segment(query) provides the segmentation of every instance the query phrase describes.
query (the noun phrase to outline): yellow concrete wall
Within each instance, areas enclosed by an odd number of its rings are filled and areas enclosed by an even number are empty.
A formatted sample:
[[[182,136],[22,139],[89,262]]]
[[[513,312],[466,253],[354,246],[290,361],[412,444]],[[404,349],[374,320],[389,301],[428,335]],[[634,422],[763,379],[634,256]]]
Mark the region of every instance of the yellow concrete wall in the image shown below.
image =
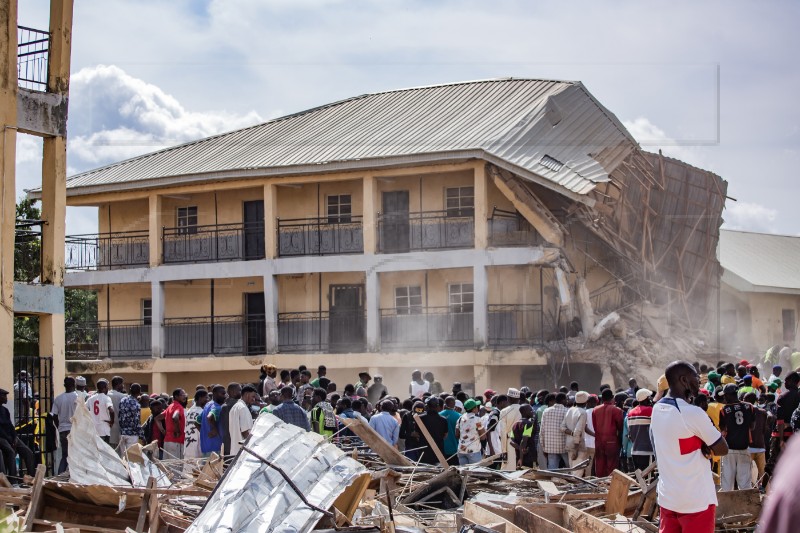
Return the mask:
[[[488,301],[489,305],[498,304],[536,304],[541,303],[540,286],[540,268],[525,265],[517,266],[488,267]]]
[[[348,180],[344,181],[311,183],[298,186],[277,186],[278,196],[278,212],[275,216],[285,219],[300,219],[322,217],[327,216],[327,196],[332,195],[351,194],[352,215],[361,215],[363,211],[363,182],[359,180]]]
[[[131,283],[133,284],[119,284],[101,287],[98,291],[97,299],[98,303],[98,320],[104,321],[109,317],[107,314],[107,301],[110,301],[110,316],[110,320],[140,320],[142,316],[141,306],[142,300],[150,298],[150,284]]]
[[[229,190],[223,190],[216,193],[217,219],[219,224],[233,224],[242,223],[244,219],[244,201],[264,200],[263,187],[256,188]]]
[[[195,206],[197,207],[197,212],[198,226],[215,224],[214,193],[195,193],[193,194],[187,194],[162,197],[162,223],[164,227],[173,228],[177,226],[177,208]],[[219,210],[219,201],[217,208]]]
[[[422,304],[431,307],[442,307],[448,305],[448,284],[455,283],[473,283],[473,272],[471,268],[462,268],[458,269],[427,270],[427,293],[426,289],[426,271],[394,272],[380,274],[380,308],[385,309],[395,308],[395,288],[405,286],[420,286],[422,290]]]
[[[141,230],[146,231],[148,228],[148,214],[149,206],[147,200],[133,200],[125,202],[114,202],[103,206],[98,209],[98,225],[100,233],[137,231]]]
[[[499,190],[494,183],[492,179],[488,179],[487,193],[488,199],[488,214],[490,218],[492,211],[495,207],[502,210],[514,212],[515,209],[511,201],[504,195]]]
[[[791,340],[784,340],[783,335],[782,309],[791,309],[795,311],[795,320],[800,319],[800,296],[763,293],[752,293],[749,298],[753,347],[759,354],[763,354],[769,346],[787,343],[792,347],[796,347],[798,343],[797,333],[799,328],[795,323],[795,337]]]
[[[439,211],[445,209],[445,188],[454,187],[474,186],[474,175],[472,170],[453,172],[454,173],[437,173],[414,176],[396,177],[389,176],[377,179],[378,197],[379,204],[383,192],[409,190],[409,212],[430,211]],[[379,211],[383,212],[383,206],[379,205]],[[422,199],[420,203],[420,189],[422,193]]]
[[[300,275],[278,276],[279,312],[302,312],[322,310],[326,311],[330,308],[329,295],[331,285],[350,285],[365,284],[365,274],[360,272],[331,273]],[[320,275],[322,279],[322,289],[320,294]]]

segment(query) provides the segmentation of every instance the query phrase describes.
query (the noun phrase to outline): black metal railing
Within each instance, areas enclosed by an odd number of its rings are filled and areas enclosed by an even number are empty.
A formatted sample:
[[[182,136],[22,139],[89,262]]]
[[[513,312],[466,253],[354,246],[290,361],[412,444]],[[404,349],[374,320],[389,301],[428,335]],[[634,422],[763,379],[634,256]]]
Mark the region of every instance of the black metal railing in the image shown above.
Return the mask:
[[[363,253],[363,228],[361,216],[347,216],[345,220],[343,217],[329,217],[298,219],[277,219],[278,245],[278,257]]]
[[[400,253],[412,251],[420,251],[444,249],[474,248],[474,213],[454,215],[446,211],[437,211],[406,213],[379,213],[377,221],[378,241],[378,252],[383,253]]]
[[[260,259],[264,259],[264,227],[260,224],[233,223],[169,228],[163,228],[162,232],[163,240],[163,263],[209,262]]]
[[[32,452],[33,464],[27,464],[24,455],[20,453],[18,473],[20,478],[25,474],[29,475],[34,473],[38,464],[44,464],[46,468],[45,476],[53,476],[57,471],[57,465],[53,464],[57,440],[48,438],[50,434],[47,420],[52,409],[55,397],[53,379],[53,356],[29,356],[13,355],[13,378],[15,382],[13,398],[14,420],[17,438],[23,442]],[[19,379],[22,372],[28,375],[25,380]],[[9,529],[3,527],[3,532]]]
[[[18,48],[17,52],[18,82],[20,87],[33,90],[46,91],[47,85],[49,62],[48,63],[50,33],[48,32],[18,25]]]
[[[492,216],[488,221],[489,239],[489,245],[496,247],[525,246],[538,246],[544,244],[544,240],[541,236],[530,224],[527,220],[518,213],[510,211],[506,211],[494,208]]]
[[[66,358],[70,360],[114,358],[148,358],[152,356],[151,343],[151,326],[142,320],[112,320],[93,322],[67,322],[65,326],[65,344]]]
[[[413,308],[393,308],[380,310],[381,347],[383,351],[390,350],[436,349],[458,347],[470,347],[474,344],[473,321],[473,313],[469,311],[457,311],[450,307],[415,307]]]
[[[248,355],[256,355],[266,353],[266,315],[231,315],[229,316],[217,316],[168,318],[164,319],[164,356]]]
[[[541,304],[505,304],[497,305],[493,304],[488,306],[488,344],[492,347],[524,347],[541,345],[543,341],[544,320]]]
[[[117,232],[98,234],[91,234],[67,236],[65,240],[65,267],[70,270],[98,270],[145,266],[149,265],[149,239],[147,229],[138,231]]]
[[[286,353],[338,353],[361,352],[365,350],[366,317],[363,310],[350,310],[346,311],[326,311],[286,312],[278,314],[278,337],[279,351]]]

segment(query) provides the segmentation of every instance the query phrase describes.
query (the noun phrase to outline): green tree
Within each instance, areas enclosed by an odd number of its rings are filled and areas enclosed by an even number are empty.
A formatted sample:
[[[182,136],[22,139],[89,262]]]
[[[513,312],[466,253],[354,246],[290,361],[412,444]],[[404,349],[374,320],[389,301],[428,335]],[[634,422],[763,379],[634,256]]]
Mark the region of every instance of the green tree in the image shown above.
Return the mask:
[[[23,198],[17,203],[16,210],[17,229],[15,236],[14,265],[15,281],[32,282],[41,275],[41,226],[32,222],[40,220],[41,214],[40,209],[35,205],[37,201]]]

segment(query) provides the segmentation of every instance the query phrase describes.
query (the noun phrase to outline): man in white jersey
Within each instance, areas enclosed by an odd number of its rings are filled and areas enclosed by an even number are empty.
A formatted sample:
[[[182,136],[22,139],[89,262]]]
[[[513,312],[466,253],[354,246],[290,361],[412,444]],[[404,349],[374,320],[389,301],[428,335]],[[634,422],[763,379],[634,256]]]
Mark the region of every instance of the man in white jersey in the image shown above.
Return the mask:
[[[109,443],[111,434],[111,428],[114,422],[115,415],[111,398],[107,396],[108,388],[108,381],[104,379],[100,379],[97,383],[97,393],[90,397],[86,402],[86,406],[91,416],[98,434],[106,443]]]

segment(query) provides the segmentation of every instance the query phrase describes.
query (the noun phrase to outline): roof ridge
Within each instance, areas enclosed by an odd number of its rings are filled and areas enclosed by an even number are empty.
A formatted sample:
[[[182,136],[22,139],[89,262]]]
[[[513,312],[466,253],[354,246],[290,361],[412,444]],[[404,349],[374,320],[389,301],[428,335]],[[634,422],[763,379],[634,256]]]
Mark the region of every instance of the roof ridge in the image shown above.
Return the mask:
[[[791,238],[796,238],[800,239],[800,235],[794,235],[779,233],[772,233],[761,231],[750,230],[734,229],[727,228],[721,227],[719,232],[742,233],[761,235]]]

